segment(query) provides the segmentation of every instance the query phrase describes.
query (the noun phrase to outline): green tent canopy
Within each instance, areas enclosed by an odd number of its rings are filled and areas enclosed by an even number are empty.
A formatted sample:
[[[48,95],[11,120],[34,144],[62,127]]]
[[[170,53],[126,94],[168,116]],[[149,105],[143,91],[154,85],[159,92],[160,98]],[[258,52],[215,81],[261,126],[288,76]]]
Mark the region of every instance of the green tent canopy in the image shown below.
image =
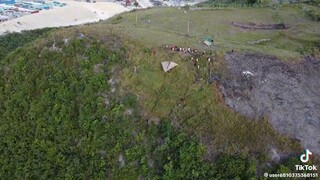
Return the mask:
[[[203,40],[204,44],[206,44],[208,46],[212,45],[214,42],[213,38],[210,36],[205,36],[204,38],[204,42]]]
[[[204,37],[204,41],[208,41],[212,43],[214,41],[212,36],[207,35],[207,36]]]

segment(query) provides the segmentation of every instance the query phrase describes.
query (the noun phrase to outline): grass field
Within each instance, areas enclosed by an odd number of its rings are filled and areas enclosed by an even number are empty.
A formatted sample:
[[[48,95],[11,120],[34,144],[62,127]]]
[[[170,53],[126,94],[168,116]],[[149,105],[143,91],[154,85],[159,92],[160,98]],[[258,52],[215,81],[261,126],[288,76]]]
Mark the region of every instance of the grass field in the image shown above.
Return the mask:
[[[121,15],[122,19],[117,21],[117,16],[108,22],[116,23],[115,27],[119,28],[120,31],[144,44],[146,46],[158,46],[169,43],[197,48],[207,48],[202,44],[198,42],[206,35],[211,35],[215,38],[216,46],[210,48],[216,50],[230,51],[231,49],[240,50],[251,50],[268,54],[272,54],[284,59],[290,59],[300,57],[299,49],[303,48],[306,42],[313,41],[313,42],[320,41],[320,36],[319,23],[308,19],[302,15],[300,7],[295,7],[262,8],[248,9],[221,9],[198,11],[190,11],[186,10],[186,14],[184,9],[173,8],[165,9],[161,8],[144,11],[139,11]],[[286,30],[243,30],[231,25],[231,22],[247,22],[267,24],[280,23],[284,23],[290,27]],[[248,42],[266,38],[271,39],[271,42],[263,45],[248,45]],[[188,20],[190,23],[190,38],[186,38]]]
[[[197,135],[201,141],[205,143],[212,153],[216,152],[241,153],[255,153],[259,155],[266,155],[272,147],[284,151],[297,150],[299,145],[285,136],[279,134],[268,122],[267,117],[264,119],[250,120],[232,111],[224,105],[216,86],[207,84],[205,80],[195,82],[195,76],[208,77],[208,70],[213,70],[215,74],[224,73],[224,52],[233,50],[238,51],[248,51],[273,55],[287,61],[295,61],[300,59],[305,53],[318,52],[314,45],[320,42],[320,26],[318,22],[312,21],[302,15],[299,7],[279,7],[274,9],[269,8],[247,9],[220,9],[201,11],[192,11],[175,8],[162,8],[137,11],[121,14],[107,21],[96,24],[69,28],[60,30],[52,35],[57,38],[67,38],[80,31],[88,36],[94,36],[104,40],[109,35],[119,36],[127,51],[127,59],[129,63],[119,73],[122,91],[136,94],[146,117],[154,120],[166,118],[170,119],[178,126],[190,133]],[[160,47],[167,44],[173,44],[183,47],[188,47],[214,51],[215,62],[210,65],[204,64],[200,70],[196,71],[189,59],[178,54],[168,52]],[[244,30],[231,25],[231,21],[238,22],[249,22],[267,24],[284,23],[290,27],[285,30]],[[163,73],[159,62],[172,60],[178,63],[178,67],[169,73]],[[206,34],[213,36],[215,41],[215,46],[207,47],[201,42]],[[261,45],[249,45],[248,42],[267,38],[272,41]],[[148,51],[143,51],[147,48],[157,50],[155,57]],[[190,24],[190,33],[186,37],[188,20]]]

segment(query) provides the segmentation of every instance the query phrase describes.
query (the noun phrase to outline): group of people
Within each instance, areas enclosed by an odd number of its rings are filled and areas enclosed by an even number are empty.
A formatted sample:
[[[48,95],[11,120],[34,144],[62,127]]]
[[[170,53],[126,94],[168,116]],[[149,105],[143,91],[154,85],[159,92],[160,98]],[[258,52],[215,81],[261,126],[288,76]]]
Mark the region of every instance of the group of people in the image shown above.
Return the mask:
[[[205,72],[209,72],[209,77],[211,74],[211,65],[214,59],[214,58],[212,55],[212,53],[204,51],[205,50],[200,50],[189,48],[182,48],[175,45],[164,45],[163,48],[168,50],[171,51],[178,52],[187,53],[191,55],[190,60],[194,66],[197,70],[196,82],[199,78],[202,79],[203,79],[204,73],[203,75],[204,70],[203,72],[201,69],[206,70]]]
[[[172,51],[180,52],[189,53],[194,55],[198,53],[198,50],[189,48],[184,48],[178,47],[175,45],[167,45],[163,47]]]
[[[200,67],[198,63],[199,62],[199,58],[197,58],[191,57],[191,61],[193,62],[194,66],[196,66],[199,70]],[[211,58],[209,57],[207,57],[207,61],[210,63],[211,62]]]
[[[178,47],[175,45],[164,45],[166,46],[162,46],[165,48],[172,51],[179,52],[188,53],[192,55],[191,60],[193,62],[194,66],[195,66],[199,69],[200,67],[198,62],[200,57],[205,55],[207,53],[204,51],[201,52],[195,49],[188,48],[184,48]],[[211,62],[212,59],[209,57],[207,57],[207,61],[210,62]]]

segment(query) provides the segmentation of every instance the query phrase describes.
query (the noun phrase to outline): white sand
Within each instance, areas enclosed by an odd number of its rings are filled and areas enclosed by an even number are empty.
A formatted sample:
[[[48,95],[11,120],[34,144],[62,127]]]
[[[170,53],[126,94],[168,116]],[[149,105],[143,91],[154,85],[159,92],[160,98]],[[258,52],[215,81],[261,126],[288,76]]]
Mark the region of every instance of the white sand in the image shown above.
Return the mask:
[[[63,2],[68,4],[64,7],[55,7],[49,10],[43,10],[38,13],[24,16],[19,18],[0,23],[0,35],[6,32],[20,32],[23,30],[29,30],[47,27],[56,27],[73,25],[77,25],[90,22],[95,22],[100,20],[100,19],[104,20],[109,18],[116,14],[120,13],[127,10],[126,8],[119,4],[111,2],[101,2],[93,3],[70,1]]]

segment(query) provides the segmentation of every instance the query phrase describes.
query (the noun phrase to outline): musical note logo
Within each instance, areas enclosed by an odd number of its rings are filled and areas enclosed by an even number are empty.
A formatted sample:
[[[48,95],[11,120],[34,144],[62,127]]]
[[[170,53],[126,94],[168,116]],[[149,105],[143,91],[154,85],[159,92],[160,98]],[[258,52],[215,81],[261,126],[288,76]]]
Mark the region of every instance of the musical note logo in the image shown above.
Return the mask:
[[[301,154],[300,158],[301,162],[306,163],[309,161],[309,158],[312,154],[312,152],[307,149],[306,148],[306,153],[305,154]]]

